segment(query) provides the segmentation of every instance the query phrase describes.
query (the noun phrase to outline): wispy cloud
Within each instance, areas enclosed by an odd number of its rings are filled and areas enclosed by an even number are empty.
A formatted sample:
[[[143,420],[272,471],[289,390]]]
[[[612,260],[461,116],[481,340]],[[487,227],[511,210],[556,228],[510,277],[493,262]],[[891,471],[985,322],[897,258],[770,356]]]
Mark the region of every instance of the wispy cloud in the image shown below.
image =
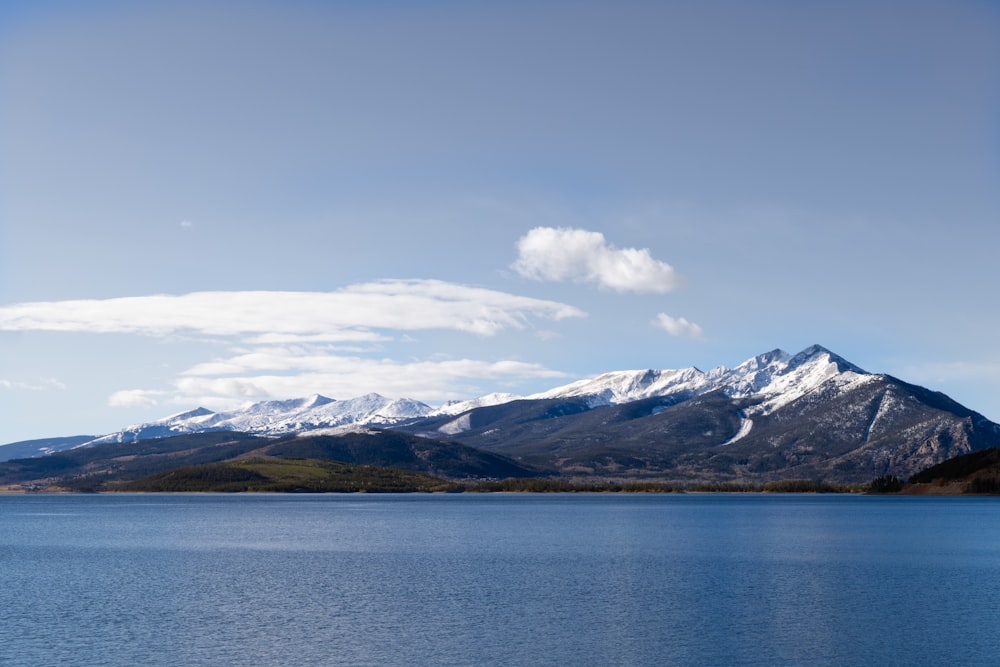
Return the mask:
[[[487,289],[433,280],[388,280],[354,285],[330,292],[234,291],[27,303],[0,307],[0,329],[129,334],[175,339],[229,343],[234,348],[228,355],[193,365],[173,379],[167,388],[134,388],[113,392],[107,400],[112,407],[149,408],[164,404],[199,405],[215,408],[231,406],[236,402],[321,393],[342,398],[373,392],[432,401],[464,398],[481,393],[483,382],[510,386],[536,377],[559,378],[566,376],[541,365],[519,361],[436,358],[405,360],[373,358],[382,344],[408,339],[408,332],[437,329],[490,337],[504,330],[533,327],[538,322],[583,317],[587,314],[574,306]],[[12,381],[0,381],[0,387],[16,388]]]
[[[659,313],[651,324],[655,327],[662,329],[673,336],[691,338],[701,340],[705,338],[704,332],[700,326],[691,322],[684,318],[675,318],[665,313]]]
[[[0,379],[0,388],[10,390],[40,391],[51,390],[64,390],[67,388],[65,384],[59,380],[54,378],[46,378],[33,382],[16,381],[4,379]]]
[[[105,299],[23,303],[0,308],[0,330],[35,330],[141,334],[155,336],[182,335],[237,336],[272,342],[279,341],[372,342],[383,337],[372,329],[407,331],[431,329],[456,330],[489,336],[508,328],[524,328],[532,318],[552,320],[585,316],[585,312],[566,304],[525,297],[492,290],[432,280],[387,280],[355,285],[331,292],[287,292],[265,291],[200,292],[183,295],[159,295]]]
[[[587,230],[567,228],[538,227],[531,230],[517,242],[518,259],[510,266],[519,274],[532,280],[569,281],[592,283],[604,288],[622,292],[660,293],[669,291],[683,284],[683,280],[669,264],[653,258],[648,249],[618,248],[608,243],[603,234]]]

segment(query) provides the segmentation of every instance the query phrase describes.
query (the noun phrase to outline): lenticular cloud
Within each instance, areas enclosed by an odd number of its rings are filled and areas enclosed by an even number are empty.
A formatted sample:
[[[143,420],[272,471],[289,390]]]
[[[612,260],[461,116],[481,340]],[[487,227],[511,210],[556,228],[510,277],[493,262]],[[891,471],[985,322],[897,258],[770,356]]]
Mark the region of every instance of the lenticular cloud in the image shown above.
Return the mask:
[[[570,228],[536,227],[518,241],[518,258],[511,267],[522,276],[537,280],[586,282],[617,291],[657,293],[667,292],[683,284],[683,280],[669,264],[653,258],[648,249],[618,248],[608,243],[602,233]]]
[[[404,330],[449,329],[490,336],[506,328],[523,328],[531,318],[556,319],[586,316],[581,310],[564,304],[433,280],[389,280],[352,286],[332,292],[276,292],[266,291],[216,292],[16,304],[0,308],[0,330],[85,331],[103,333],[127,333],[160,336],[183,334],[223,336],[276,336],[289,342],[300,337],[312,341],[370,341],[377,337],[370,329]]]

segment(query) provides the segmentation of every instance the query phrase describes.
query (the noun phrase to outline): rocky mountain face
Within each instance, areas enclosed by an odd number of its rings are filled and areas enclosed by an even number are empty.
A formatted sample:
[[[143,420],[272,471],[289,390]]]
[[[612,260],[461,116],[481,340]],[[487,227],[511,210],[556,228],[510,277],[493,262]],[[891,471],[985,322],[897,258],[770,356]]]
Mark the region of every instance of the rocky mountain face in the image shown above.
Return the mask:
[[[758,482],[798,478],[840,483],[861,483],[887,473],[903,478],[953,456],[1000,445],[1000,426],[940,394],[886,375],[870,374],[818,345],[793,356],[777,350],[754,358],[733,369],[620,372],[569,385],[532,398],[471,410],[462,414],[432,416],[406,426],[412,432],[443,437],[572,476],[628,479],[645,478],[680,484],[696,482]]]

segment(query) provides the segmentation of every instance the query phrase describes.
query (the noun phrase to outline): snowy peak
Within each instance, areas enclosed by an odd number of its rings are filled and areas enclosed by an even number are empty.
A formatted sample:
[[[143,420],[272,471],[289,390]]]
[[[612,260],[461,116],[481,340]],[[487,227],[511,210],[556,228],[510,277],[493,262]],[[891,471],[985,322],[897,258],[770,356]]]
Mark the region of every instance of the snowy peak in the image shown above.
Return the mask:
[[[867,374],[867,372],[825,348],[819,345],[812,345],[796,355],[788,361],[788,368],[795,368],[809,364],[831,364],[835,366],[839,372],[852,372],[860,374]]]
[[[768,414],[822,387],[846,387],[873,376],[819,345],[814,345],[793,356],[779,349],[755,356],[731,369],[721,366],[706,373],[694,367],[675,370],[648,369],[610,372],[526,397],[526,399],[584,399],[590,407],[616,405],[649,398],[669,397],[677,402],[718,390],[733,398],[760,397],[747,413]],[[524,398],[513,394],[490,394],[473,400],[447,404],[435,410],[414,399],[389,399],[375,392],[347,400],[335,400],[317,393],[303,398],[261,401],[233,411],[215,412],[200,408],[144,424],[134,425],[86,444],[121,442],[207,431],[231,430],[266,435],[279,435],[354,425],[390,426],[406,420],[430,416],[460,416],[473,409],[506,403]],[[456,421],[449,427],[459,432],[469,427],[464,422]]]
[[[694,367],[678,370],[645,370],[610,372],[527,397],[533,399],[584,397],[592,407],[620,404],[652,397],[693,396],[719,390],[734,398],[758,396],[766,399],[760,410],[768,412],[797,399],[831,380],[849,383],[861,376],[868,376],[865,371],[819,345],[814,345],[793,356],[778,348],[751,358],[731,369],[723,365],[705,373]]]
[[[302,407],[307,408],[311,408],[334,402],[334,399],[323,396],[317,393],[305,399],[305,402]]]
[[[839,386],[847,386],[871,377],[866,371],[819,345],[813,345],[792,357],[757,393],[767,396],[767,400],[759,409],[765,413],[769,413],[802,397],[829,383],[833,383]]]
[[[773,381],[774,377],[785,369],[792,357],[786,352],[778,348],[769,352],[751,358],[730,370],[723,367],[714,371],[716,381],[715,386],[724,388],[727,394],[734,397],[742,397],[760,393]]]
[[[199,407],[192,410],[175,414],[168,417],[163,420],[166,423],[183,421],[189,419],[200,417],[206,417],[213,414],[213,411],[203,407]]]
[[[412,418],[418,416],[426,416],[431,410],[430,406],[418,401],[411,399],[395,399],[390,401],[380,408],[376,410],[373,416],[384,420],[388,423],[395,421]]]
[[[422,403],[408,399],[393,400],[373,393],[351,399],[337,401],[317,394],[307,398],[284,401],[268,401],[255,404],[242,409],[226,413],[217,413],[214,426],[228,430],[267,434],[277,434],[354,424],[390,424],[400,420],[421,416],[430,412],[430,407]]]
[[[431,412],[429,416],[450,415],[458,415],[476,408],[493,406],[507,403],[524,398],[522,396],[510,393],[492,393],[473,399],[461,401],[450,401]]]
[[[586,397],[592,407],[619,404],[646,398],[682,393],[698,394],[706,385],[706,375],[695,367],[685,369],[677,370],[637,370],[606,373],[591,379],[582,380],[538,394],[529,396],[530,399],[542,399],[580,397]]]
[[[208,431],[237,431],[270,436],[350,425],[389,425],[404,420],[427,415],[432,411],[426,404],[410,399],[389,399],[374,393],[352,399],[337,401],[319,394],[297,399],[261,401],[232,411],[215,412],[202,408],[177,414],[163,419],[133,426],[88,442],[81,446],[156,438]]]
[[[314,394],[308,397],[284,400],[270,400],[251,404],[245,407],[244,411],[261,415],[268,414],[283,414],[295,411],[309,410],[324,405],[335,402],[334,400],[318,394]]]
[[[769,385],[763,389],[768,393],[787,390],[793,386],[803,390],[808,390],[816,387],[833,378],[843,375],[852,377],[869,374],[862,369],[820,346],[814,345],[792,357]]]
[[[130,425],[121,431],[103,436],[76,446],[81,447],[99,444],[130,442],[135,440],[166,437],[207,430],[214,430],[210,425],[217,414],[203,407],[179,413],[147,423]]]

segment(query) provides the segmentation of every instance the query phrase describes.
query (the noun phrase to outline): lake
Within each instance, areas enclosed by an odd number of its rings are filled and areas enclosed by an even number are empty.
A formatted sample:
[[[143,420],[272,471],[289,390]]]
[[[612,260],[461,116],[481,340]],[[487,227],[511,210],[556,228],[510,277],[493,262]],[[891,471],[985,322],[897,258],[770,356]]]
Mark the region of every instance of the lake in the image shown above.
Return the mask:
[[[465,494],[461,495],[0,495],[0,665],[12,666],[311,665],[687,665],[724,666],[829,665],[996,665],[1000,659],[1000,499],[784,495]]]

